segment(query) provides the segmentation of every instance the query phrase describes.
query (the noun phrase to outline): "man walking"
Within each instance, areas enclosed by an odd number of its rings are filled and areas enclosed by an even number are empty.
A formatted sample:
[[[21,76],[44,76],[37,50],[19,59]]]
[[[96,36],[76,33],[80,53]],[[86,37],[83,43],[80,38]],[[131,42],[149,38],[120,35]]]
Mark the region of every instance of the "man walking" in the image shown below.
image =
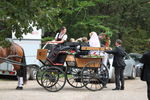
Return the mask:
[[[126,65],[123,59],[126,54],[126,53],[122,46],[120,45],[122,45],[122,41],[119,39],[117,39],[115,43],[115,47],[116,46],[113,50],[110,50],[106,51],[107,53],[112,54],[114,55],[113,66],[115,70],[115,80],[116,88],[112,89],[113,90],[124,90],[124,77],[123,73],[124,75],[124,70]]]
[[[144,64],[143,67],[141,75],[141,80],[146,81],[147,85],[147,92],[148,100],[150,100],[150,51],[149,51],[145,53],[144,53],[140,61]],[[148,42],[148,46],[150,47],[150,39]]]

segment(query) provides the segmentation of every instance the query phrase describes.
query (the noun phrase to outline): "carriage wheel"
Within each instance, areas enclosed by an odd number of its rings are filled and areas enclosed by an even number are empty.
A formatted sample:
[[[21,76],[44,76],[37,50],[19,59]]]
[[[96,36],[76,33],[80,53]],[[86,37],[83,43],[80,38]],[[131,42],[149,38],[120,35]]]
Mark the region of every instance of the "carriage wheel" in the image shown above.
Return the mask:
[[[77,68],[69,67],[67,70],[67,81],[72,87],[76,88],[80,88],[84,87],[84,86],[81,79],[81,69]]]
[[[82,81],[85,87],[89,90],[93,91],[97,91],[103,89],[106,84],[107,84],[109,77],[108,70],[106,66],[102,65],[98,67],[92,67],[92,66],[97,64],[97,63],[96,61],[92,61],[88,63],[87,63],[83,69],[82,72]]]
[[[44,66],[40,67],[36,74],[36,80],[39,85],[42,86],[42,84],[41,79],[44,72],[49,66]]]
[[[108,67],[103,64],[102,64],[100,68],[98,69],[99,73],[98,73],[103,84],[103,86],[107,86],[106,85],[109,81],[109,74]]]
[[[51,92],[55,92],[61,90],[64,86],[66,82],[66,76],[65,72],[61,69],[57,67],[50,67],[44,71],[41,79],[42,85],[45,89]]]

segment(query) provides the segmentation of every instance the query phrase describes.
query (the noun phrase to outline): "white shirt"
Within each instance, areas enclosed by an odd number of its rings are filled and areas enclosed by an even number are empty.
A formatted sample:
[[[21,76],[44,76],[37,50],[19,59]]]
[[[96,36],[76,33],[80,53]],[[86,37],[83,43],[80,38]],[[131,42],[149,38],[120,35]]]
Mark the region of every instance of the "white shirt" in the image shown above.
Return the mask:
[[[57,33],[55,37],[55,39],[60,38],[65,41],[66,41],[68,37],[67,34],[63,35],[59,35],[60,33]],[[59,36],[58,38],[58,34]]]

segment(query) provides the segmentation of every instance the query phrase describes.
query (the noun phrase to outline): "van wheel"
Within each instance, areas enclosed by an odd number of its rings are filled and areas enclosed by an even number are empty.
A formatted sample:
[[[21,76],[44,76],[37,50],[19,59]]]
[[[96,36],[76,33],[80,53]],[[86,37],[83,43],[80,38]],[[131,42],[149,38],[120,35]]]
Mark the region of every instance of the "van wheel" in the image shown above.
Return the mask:
[[[31,80],[35,80],[36,79],[36,75],[37,71],[35,68],[30,68],[30,78]]]
[[[32,66],[28,66],[27,69],[27,80],[32,79],[30,80],[35,80],[36,78],[36,74],[38,69],[36,67]]]
[[[30,68],[27,67],[27,75],[26,76],[28,81],[30,78]]]

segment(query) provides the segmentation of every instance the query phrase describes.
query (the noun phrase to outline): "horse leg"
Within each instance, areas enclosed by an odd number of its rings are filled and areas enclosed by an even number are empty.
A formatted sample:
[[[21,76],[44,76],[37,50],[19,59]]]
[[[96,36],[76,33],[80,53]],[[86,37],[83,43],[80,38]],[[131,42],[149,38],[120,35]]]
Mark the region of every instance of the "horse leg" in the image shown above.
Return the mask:
[[[18,85],[16,89],[21,90],[23,89],[23,73],[21,69],[21,68],[17,70],[17,75],[18,81]]]
[[[26,78],[23,77],[26,77],[26,67],[24,66],[20,66],[20,69],[18,70],[17,71],[18,85],[16,89],[21,90],[23,89],[23,86],[26,82],[27,81]]]
[[[18,90],[22,90],[23,88],[23,77],[21,77],[17,76],[18,80],[18,86],[15,88]]]
[[[23,84],[26,83],[27,79],[26,75],[27,71],[27,70],[26,66],[22,65],[23,66],[19,65],[14,65],[15,70],[16,68],[18,79],[18,85],[16,89],[20,89],[19,90],[23,89]],[[20,62],[23,64],[26,64],[24,51],[23,48],[16,44],[13,44],[14,48],[13,46],[14,49],[15,47],[14,52],[12,52],[13,55],[17,55],[23,58],[19,59],[21,58],[13,58],[13,60]]]

